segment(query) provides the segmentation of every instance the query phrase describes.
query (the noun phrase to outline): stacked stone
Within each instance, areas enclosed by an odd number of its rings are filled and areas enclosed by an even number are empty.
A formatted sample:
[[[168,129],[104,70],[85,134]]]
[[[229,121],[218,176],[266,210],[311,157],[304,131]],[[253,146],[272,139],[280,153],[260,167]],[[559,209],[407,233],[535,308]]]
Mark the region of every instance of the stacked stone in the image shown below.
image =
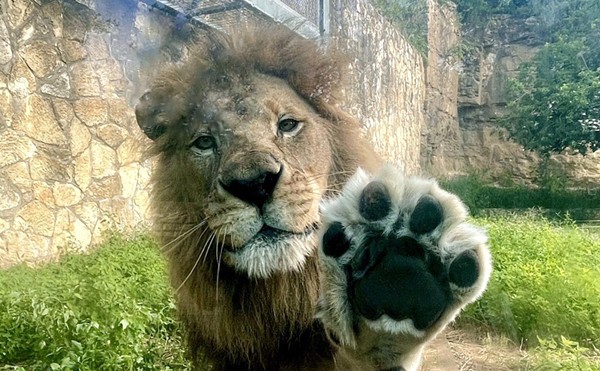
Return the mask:
[[[388,161],[400,165],[407,174],[418,174],[420,170],[420,148],[422,131],[424,124],[425,72],[422,58],[417,50],[411,46],[392,24],[379,13],[368,0],[331,2],[330,38],[333,44],[349,56],[356,56],[350,63],[349,89],[345,93],[345,108],[355,117],[359,118],[364,125],[366,133],[371,140],[376,150]]]
[[[120,64],[112,55],[109,33],[94,22],[93,12],[89,8],[73,2],[52,1],[40,3],[30,0],[13,0],[7,9],[0,9],[4,17],[0,18],[0,268],[23,262],[32,263],[57,256],[62,248],[86,249],[102,240],[103,232],[110,228],[130,230],[143,226],[148,202],[148,183],[151,164],[143,159],[141,150],[143,143],[125,95],[129,83]]]

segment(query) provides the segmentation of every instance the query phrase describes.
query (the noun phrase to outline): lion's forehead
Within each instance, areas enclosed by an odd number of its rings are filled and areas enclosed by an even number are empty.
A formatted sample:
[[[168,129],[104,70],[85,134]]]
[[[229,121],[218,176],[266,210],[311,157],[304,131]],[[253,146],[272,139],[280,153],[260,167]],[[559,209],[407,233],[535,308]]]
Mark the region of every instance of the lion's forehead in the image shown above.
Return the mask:
[[[243,116],[264,114],[267,105],[264,103],[266,97],[258,97],[247,94],[242,94],[225,91],[212,91],[207,93],[201,101],[200,107],[205,119],[216,118],[221,114],[225,113],[232,114],[243,117]]]
[[[288,111],[314,111],[287,83],[280,79],[264,75],[257,75],[245,80],[241,87],[237,85],[219,89],[214,89],[201,92],[200,96],[194,98],[197,102],[193,105],[196,112],[195,119],[202,122],[223,121],[237,124],[250,122],[257,119],[264,119],[279,115]]]

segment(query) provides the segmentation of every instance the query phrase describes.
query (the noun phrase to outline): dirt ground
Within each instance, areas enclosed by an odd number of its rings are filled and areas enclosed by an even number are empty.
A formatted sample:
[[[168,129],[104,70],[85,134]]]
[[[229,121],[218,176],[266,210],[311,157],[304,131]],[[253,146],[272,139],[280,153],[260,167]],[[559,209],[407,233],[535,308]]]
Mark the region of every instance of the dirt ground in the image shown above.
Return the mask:
[[[421,371],[508,371],[518,369],[518,363],[527,355],[518,346],[502,339],[489,337],[489,335],[478,332],[476,330],[448,328],[431,343],[426,351]]]

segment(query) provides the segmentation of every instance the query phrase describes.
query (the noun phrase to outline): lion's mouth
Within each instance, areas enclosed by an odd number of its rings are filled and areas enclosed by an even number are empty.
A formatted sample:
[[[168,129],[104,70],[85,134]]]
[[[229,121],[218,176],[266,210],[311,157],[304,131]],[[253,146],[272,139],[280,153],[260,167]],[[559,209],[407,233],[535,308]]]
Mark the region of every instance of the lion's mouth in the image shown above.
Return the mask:
[[[299,271],[304,265],[308,256],[314,252],[315,245],[310,241],[314,236],[317,228],[313,224],[300,233],[283,230],[269,226],[263,225],[259,232],[243,245],[235,250],[226,249],[223,259],[227,264],[251,277],[266,278],[277,272]]]
[[[256,237],[264,238],[270,240],[275,240],[284,239],[294,235],[300,235],[307,234],[308,231],[301,233],[295,233],[268,226],[265,224],[259,231],[255,236]]]
[[[266,246],[280,242],[289,241],[300,238],[304,238],[308,237],[317,230],[318,226],[314,223],[301,232],[292,232],[269,226],[265,223],[262,228],[244,245],[235,249],[227,248],[230,252],[237,253],[251,246]]]

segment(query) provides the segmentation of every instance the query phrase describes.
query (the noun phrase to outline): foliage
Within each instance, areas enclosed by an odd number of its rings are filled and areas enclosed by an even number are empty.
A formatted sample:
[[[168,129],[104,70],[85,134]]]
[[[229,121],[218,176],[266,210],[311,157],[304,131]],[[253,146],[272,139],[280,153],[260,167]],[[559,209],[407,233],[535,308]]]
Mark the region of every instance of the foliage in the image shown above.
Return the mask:
[[[383,15],[389,19],[400,31],[400,33],[406,37],[408,42],[419,51],[421,55],[425,60],[427,59],[428,45],[427,39],[428,25],[427,0],[406,1],[392,0],[375,0],[374,3],[381,11]]]
[[[514,139],[528,149],[544,153],[559,152],[569,148],[583,154],[600,148],[600,70],[591,70],[584,57],[589,51],[583,41],[565,41],[561,40],[545,46],[538,52],[531,62],[522,64],[516,79],[511,80],[509,87],[509,115],[501,121]]]
[[[577,342],[573,341],[561,336],[559,340],[549,339],[540,339],[540,345],[530,352],[529,365],[528,369],[549,371],[554,370],[558,371],[563,370],[596,371],[600,369],[600,350],[593,348],[589,348],[582,346]]]
[[[461,24],[467,27],[480,29],[484,27],[491,16],[495,14],[510,14],[521,17],[527,16],[531,14],[533,9],[528,0],[452,0],[457,6],[457,10],[460,16]]]
[[[550,341],[563,342],[562,338],[593,348],[600,346],[600,255],[596,254],[600,247],[600,242],[568,221],[556,224],[533,214],[515,214],[509,216],[477,219],[475,223],[484,225],[488,230],[490,236],[494,270],[488,289],[481,300],[470,306],[460,320],[486,326],[508,336],[514,340],[529,345],[546,344]]]
[[[555,212],[560,211],[566,212],[575,209],[586,209],[593,205],[600,205],[600,189],[592,190],[569,190],[564,187],[564,182],[556,182],[561,177],[546,175],[540,179],[541,183],[538,188],[534,188],[516,184],[512,184],[502,187],[492,185],[483,181],[479,175],[474,173],[468,175],[440,181],[441,185],[449,191],[458,195],[467,206],[473,215],[480,215],[488,209],[515,209],[538,208],[551,209]]]
[[[191,369],[182,351],[181,331],[174,318],[172,293],[166,282],[165,265],[155,244],[145,236],[128,240],[117,235],[110,238],[106,244],[89,255],[66,256],[58,263],[52,263],[39,268],[17,267],[0,272],[0,370],[148,370]],[[474,222],[488,228],[491,237],[495,271],[488,291],[480,301],[470,306],[459,321],[484,325],[510,335],[514,340],[527,339],[529,344],[538,344],[537,348],[530,350],[527,369],[544,370],[598,370],[598,364],[595,360],[600,334],[600,283],[597,279],[600,272],[599,242],[576,228],[568,222],[558,225],[532,215],[514,215],[510,217],[480,218]]]
[[[88,256],[80,255],[65,256],[60,263],[52,263],[40,268],[16,267],[0,272],[0,367],[5,364],[4,369],[22,367],[28,370],[164,370],[189,368],[182,351],[181,334],[174,319],[174,305],[171,292],[166,281],[166,269],[155,244],[145,236],[130,240],[114,235],[108,242]]]

